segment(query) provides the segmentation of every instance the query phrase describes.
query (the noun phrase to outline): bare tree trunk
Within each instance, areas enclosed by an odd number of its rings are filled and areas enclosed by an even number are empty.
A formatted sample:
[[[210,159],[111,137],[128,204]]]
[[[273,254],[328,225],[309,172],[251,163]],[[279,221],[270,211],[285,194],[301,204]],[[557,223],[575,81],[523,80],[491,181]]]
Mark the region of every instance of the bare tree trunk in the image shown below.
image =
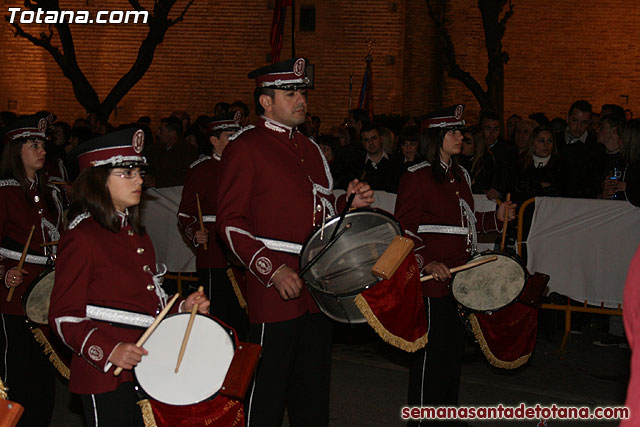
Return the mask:
[[[496,112],[502,119],[504,112],[504,66],[509,58],[508,54],[503,50],[502,41],[506,28],[506,23],[513,13],[513,7],[510,0],[478,0],[478,7],[482,15],[483,26],[485,37],[485,44],[488,56],[488,69],[485,77],[486,91],[470,73],[462,69],[457,62],[455,47],[450,34],[447,28],[446,9],[447,0],[442,0],[437,3],[433,0],[425,0],[443,48],[444,65],[449,76],[462,82],[471,92],[479,103],[482,110]],[[500,20],[500,15],[508,2],[509,8]]]

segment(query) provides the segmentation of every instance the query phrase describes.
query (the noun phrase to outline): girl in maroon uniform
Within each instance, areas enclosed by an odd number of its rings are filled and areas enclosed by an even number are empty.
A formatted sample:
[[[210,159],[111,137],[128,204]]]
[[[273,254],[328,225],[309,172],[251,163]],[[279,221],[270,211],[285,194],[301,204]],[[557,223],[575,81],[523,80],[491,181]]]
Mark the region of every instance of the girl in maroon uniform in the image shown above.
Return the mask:
[[[41,244],[58,240],[62,226],[62,211],[58,192],[56,188],[48,184],[43,172],[45,161],[45,133],[49,122],[47,118],[33,115],[21,118],[9,124],[3,131],[4,146],[0,169],[0,278],[5,286],[0,286],[0,306],[2,329],[0,341],[4,356],[0,364],[2,379],[9,388],[9,398],[24,406],[25,410],[19,425],[32,426],[48,426],[52,416],[55,388],[55,371],[31,332],[22,305],[25,293],[51,260],[54,246],[43,248]],[[21,269],[16,268],[31,230],[35,226],[25,262]],[[9,293],[13,289],[12,301],[7,301]]]
[[[55,284],[51,299],[49,316],[51,324],[66,345],[74,351],[69,384],[70,391],[80,394],[88,426],[142,426],[141,413],[136,404],[138,399],[133,382],[132,370],[148,351],[134,344],[159,311],[167,304],[167,296],[161,286],[165,267],[156,265],[155,253],[150,239],[140,224],[138,213],[143,177],[140,167],[146,163],[141,154],[144,139],[142,130],[133,128],[119,131],[87,141],[82,147],[78,159],[81,172],[74,184],[74,199],[69,212],[69,231],[60,244]],[[192,294],[180,304],[179,311],[188,311],[198,302],[200,313],[208,313],[209,302],[201,291]],[[125,369],[118,377],[113,372],[117,367]]]
[[[457,312],[457,305],[450,291],[451,268],[465,263],[476,248],[476,227],[480,232],[497,230],[507,214],[509,219],[515,218],[515,205],[505,201],[496,212],[475,212],[468,172],[458,164],[456,157],[461,151],[463,140],[462,105],[449,110],[430,115],[422,124],[427,126],[421,137],[420,150],[425,161],[409,168],[400,181],[395,210],[395,214],[405,229],[407,236],[414,240],[416,257],[424,275],[432,274],[435,279],[423,282],[423,293],[429,326],[428,343],[424,350],[416,352],[410,367],[409,392],[409,406],[448,406],[457,405],[461,362],[464,350],[465,330]]]

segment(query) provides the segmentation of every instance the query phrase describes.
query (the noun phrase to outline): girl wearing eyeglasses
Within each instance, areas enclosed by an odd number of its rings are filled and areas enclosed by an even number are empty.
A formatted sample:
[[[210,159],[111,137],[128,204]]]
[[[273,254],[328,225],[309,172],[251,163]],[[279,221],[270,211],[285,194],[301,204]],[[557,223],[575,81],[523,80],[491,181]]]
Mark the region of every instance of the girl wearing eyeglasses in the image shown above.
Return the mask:
[[[144,136],[142,130],[133,127],[92,139],[82,145],[78,158],[80,173],[74,184],[72,202],[69,214],[69,232],[61,242],[57,263],[56,280],[52,295],[49,315],[50,323],[62,339],[74,352],[71,366],[70,391],[81,396],[87,426],[142,426],[140,411],[136,404],[138,398],[134,388],[132,370],[148,352],[134,344],[144,331],[148,322],[167,304],[168,298],[161,286],[166,267],[157,265],[151,240],[140,223],[138,207],[142,190],[143,174],[141,167],[147,165],[142,153]],[[199,313],[207,313],[209,302],[202,292],[195,292],[173,308],[173,312],[190,310],[197,302]],[[125,369],[118,377],[112,373],[117,367]]]

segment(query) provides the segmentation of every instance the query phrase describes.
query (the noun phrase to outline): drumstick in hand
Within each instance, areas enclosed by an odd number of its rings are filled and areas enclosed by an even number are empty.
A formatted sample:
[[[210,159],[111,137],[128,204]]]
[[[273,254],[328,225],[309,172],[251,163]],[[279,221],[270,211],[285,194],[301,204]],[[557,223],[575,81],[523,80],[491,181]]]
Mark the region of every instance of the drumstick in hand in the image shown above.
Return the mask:
[[[167,314],[175,302],[178,298],[180,294],[176,293],[173,298],[169,301],[165,307],[158,315],[153,322],[139,339],[136,343],[136,347],[142,347],[151,334],[157,327]],[[118,376],[122,372],[123,368],[119,367],[114,370],[114,376]]]
[[[508,219],[508,214],[509,216],[508,210],[505,210],[505,215],[503,223],[502,239],[501,240],[500,251],[503,252],[504,250],[506,238]],[[507,192],[506,202],[510,202],[511,194]]]
[[[496,261],[498,257],[495,255],[484,259],[473,261],[463,265],[449,269],[452,274],[453,273],[470,269],[489,262]],[[424,276],[419,279],[422,281],[427,281],[433,279],[434,276],[430,274],[431,275]]]
[[[25,261],[32,237],[35,229],[35,225],[33,225],[31,229],[26,243],[24,247],[18,264],[16,268],[17,272],[21,272],[23,265]],[[15,291],[15,287],[10,287],[6,300],[6,302],[11,302],[13,295]]]
[[[186,331],[183,340],[180,350],[175,370],[175,373],[178,373],[180,365],[182,361],[186,348],[196,315],[198,309],[198,305],[199,304],[195,303],[192,308]],[[203,286],[198,287],[198,292],[203,292]]]
[[[200,231],[205,231],[200,201],[198,193],[196,193],[197,208],[200,227]],[[204,250],[208,250],[206,241],[203,245],[204,249]]]

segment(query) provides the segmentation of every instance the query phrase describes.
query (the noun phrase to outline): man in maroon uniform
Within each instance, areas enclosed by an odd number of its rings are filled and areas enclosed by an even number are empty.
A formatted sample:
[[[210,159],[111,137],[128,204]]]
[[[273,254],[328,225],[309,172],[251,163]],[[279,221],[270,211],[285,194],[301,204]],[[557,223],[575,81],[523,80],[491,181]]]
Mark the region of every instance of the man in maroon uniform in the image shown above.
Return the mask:
[[[234,135],[224,154],[218,194],[217,229],[232,250],[249,270],[247,288],[250,326],[249,340],[262,345],[262,357],[246,402],[247,425],[265,427],[281,425],[285,406],[292,426],[328,426],[331,323],[322,314],[297,273],[301,244],[316,227],[345,208],[345,198],[335,200],[332,191],[333,184],[329,168],[318,146],[295,128],[304,123],[307,110],[306,89],[311,83],[306,74],[306,59],[298,58],[261,68],[250,73],[248,78],[255,78],[257,85],[254,95],[258,117],[256,125]],[[368,185],[354,180],[348,186],[347,194],[356,193],[352,206],[363,207],[373,202],[373,193]]]
[[[238,112],[228,112],[209,119],[204,126],[207,136],[213,147],[212,157],[206,156],[191,164],[185,180],[178,216],[184,235],[196,249],[196,263],[200,284],[204,287],[205,293],[211,301],[211,313],[235,329],[239,336],[244,339],[247,328],[247,317],[239,304],[227,275],[228,263],[223,249],[224,245],[215,230],[216,214],[216,197],[218,186],[221,157],[231,135],[240,129],[239,121],[242,115]],[[198,216],[196,194],[200,201],[205,229],[201,231]]]

